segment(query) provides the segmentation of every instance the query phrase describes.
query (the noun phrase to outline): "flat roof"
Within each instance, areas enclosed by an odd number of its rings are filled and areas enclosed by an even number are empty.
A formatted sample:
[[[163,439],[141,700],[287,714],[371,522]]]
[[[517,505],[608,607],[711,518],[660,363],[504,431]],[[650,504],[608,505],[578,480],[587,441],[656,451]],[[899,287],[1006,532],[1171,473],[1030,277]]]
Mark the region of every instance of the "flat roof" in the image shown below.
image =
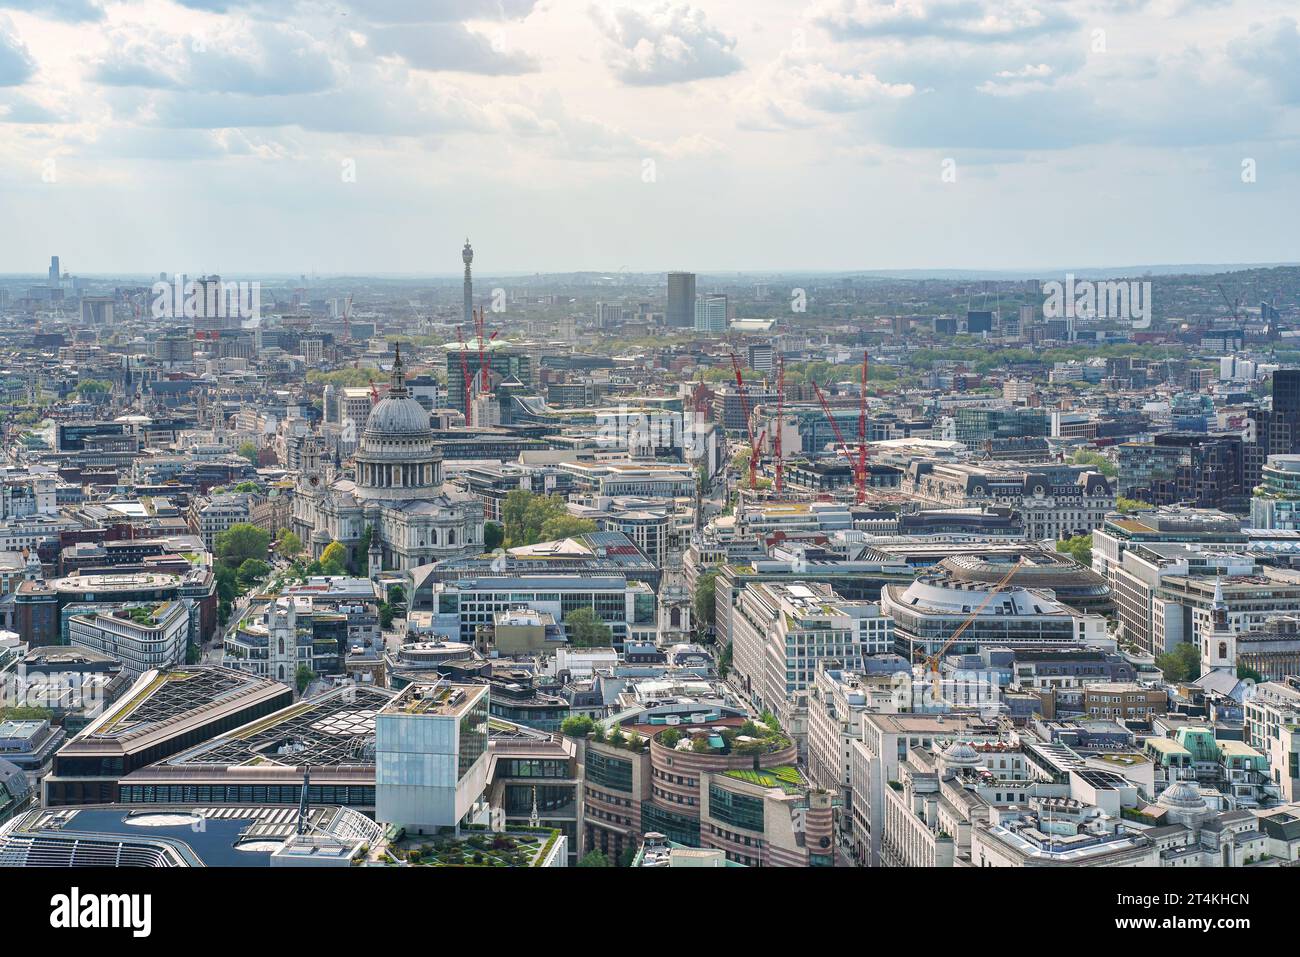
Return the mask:
[[[400,715],[460,717],[480,698],[488,693],[488,685],[457,684],[440,682],[431,684],[423,683],[413,683],[405,688],[381,709],[383,715]]]

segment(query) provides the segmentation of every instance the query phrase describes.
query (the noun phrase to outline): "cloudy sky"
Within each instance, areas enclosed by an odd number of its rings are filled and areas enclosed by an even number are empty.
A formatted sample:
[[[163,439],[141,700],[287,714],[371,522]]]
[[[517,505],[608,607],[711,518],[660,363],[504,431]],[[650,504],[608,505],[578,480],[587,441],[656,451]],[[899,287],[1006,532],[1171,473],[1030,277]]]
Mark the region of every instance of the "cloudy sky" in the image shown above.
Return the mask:
[[[464,236],[471,236],[482,271],[996,268],[1300,261],[1300,8],[1291,0],[402,0],[0,0],[0,272],[39,272],[55,251],[74,273],[168,271],[454,273]]]

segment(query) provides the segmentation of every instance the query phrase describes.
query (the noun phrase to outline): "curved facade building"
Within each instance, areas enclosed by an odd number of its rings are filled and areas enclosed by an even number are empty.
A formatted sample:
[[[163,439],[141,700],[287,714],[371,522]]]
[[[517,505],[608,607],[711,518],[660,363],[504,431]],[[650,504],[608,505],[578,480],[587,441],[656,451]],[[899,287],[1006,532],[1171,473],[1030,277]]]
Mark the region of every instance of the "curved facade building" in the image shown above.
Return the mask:
[[[936,567],[953,582],[973,585],[996,584],[1010,571],[1017,558],[1023,558],[1025,564],[1015,571],[1009,582],[1010,586],[1031,589],[1050,589],[1058,601],[1080,612],[1108,615],[1116,610],[1110,588],[1104,576],[1080,565],[1067,555],[1044,550],[1017,556],[962,555],[945,558]]]
[[[882,588],[881,611],[894,619],[896,644],[902,653],[937,653],[977,608],[981,610],[951,649],[951,653],[977,652],[983,647],[1040,648],[1064,645],[1095,644],[1106,638],[1105,619],[1099,615],[1079,612],[1057,600],[1050,591],[1011,586],[995,594],[985,604],[992,586],[954,582],[942,573],[930,573],[905,586],[886,585]]]
[[[720,718],[701,727],[684,723],[674,727],[685,744],[677,748],[663,743],[667,729],[661,724],[636,728],[649,738],[649,745],[633,752],[592,738],[583,749],[584,810],[583,853],[595,848],[615,857],[631,846],[637,847],[643,834],[657,831],[678,844],[722,850],[730,861],[748,866],[831,866],[833,855],[832,794],[812,788],[798,771],[795,745],[784,733],[767,742],[735,745],[733,734],[744,722],[739,718]],[[688,742],[701,737],[713,743],[707,751],[695,751]]]

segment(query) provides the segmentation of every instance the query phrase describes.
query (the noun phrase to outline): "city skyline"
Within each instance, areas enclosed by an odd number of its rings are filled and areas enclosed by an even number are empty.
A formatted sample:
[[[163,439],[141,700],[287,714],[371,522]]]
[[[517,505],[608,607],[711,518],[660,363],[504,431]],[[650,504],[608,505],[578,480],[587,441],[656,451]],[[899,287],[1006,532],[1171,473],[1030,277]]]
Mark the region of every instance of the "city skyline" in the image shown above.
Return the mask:
[[[1292,69],[1300,33],[1288,4],[1184,0],[874,4],[864,2],[620,3],[606,9],[564,0],[465,1],[418,12],[401,4],[184,2],[50,4],[10,0],[0,5],[0,117],[14,133],[0,149],[0,187],[25,229],[0,237],[0,263],[17,272],[32,248],[57,248],[86,275],[201,262],[230,273],[423,274],[469,231],[506,271],[1045,269],[1063,264],[1291,262],[1300,258],[1279,211],[1298,196],[1294,159],[1298,95]]]

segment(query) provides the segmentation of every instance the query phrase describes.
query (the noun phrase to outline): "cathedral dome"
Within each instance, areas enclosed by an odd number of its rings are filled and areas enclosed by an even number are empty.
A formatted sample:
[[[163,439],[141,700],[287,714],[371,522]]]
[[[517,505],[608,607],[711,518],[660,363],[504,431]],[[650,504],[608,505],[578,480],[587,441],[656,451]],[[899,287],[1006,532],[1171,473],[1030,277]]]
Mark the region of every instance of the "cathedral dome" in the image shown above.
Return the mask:
[[[373,407],[366,421],[363,437],[367,434],[386,439],[396,437],[431,438],[430,415],[411,394],[405,383],[405,373],[399,345],[396,350],[388,394]]]
[[[405,385],[404,370],[399,347],[394,360],[389,394],[372,408],[366,422],[355,458],[357,483],[362,498],[410,499],[411,490],[437,488],[442,485],[441,454],[435,445],[428,414]]]
[[[390,395],[382,399],[375,405],[366,421],[364,432],[388,437],[399,436],[424,437],[431,432],[428,412],[410,395],[397,397]]]

